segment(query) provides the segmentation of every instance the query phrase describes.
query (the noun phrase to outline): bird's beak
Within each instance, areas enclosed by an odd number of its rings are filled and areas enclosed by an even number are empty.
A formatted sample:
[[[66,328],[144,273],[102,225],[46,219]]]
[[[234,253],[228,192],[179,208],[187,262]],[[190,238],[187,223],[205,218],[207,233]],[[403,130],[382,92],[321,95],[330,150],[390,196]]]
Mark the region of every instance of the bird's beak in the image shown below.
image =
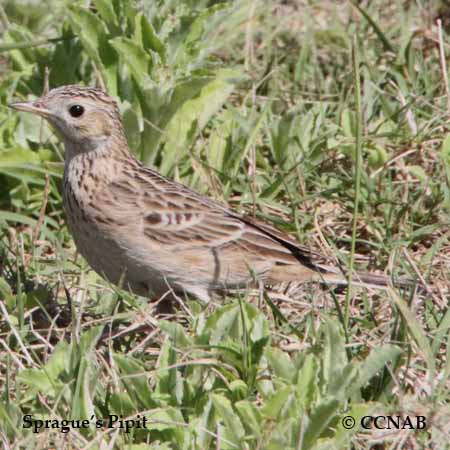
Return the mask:
[[[31,102],[20,102],[10,103],[8,106],[11,108],[21,111],[28,112],[44,117],[45,118],[52,116],[52,112],[45,108],[37,101],[33,101]]]

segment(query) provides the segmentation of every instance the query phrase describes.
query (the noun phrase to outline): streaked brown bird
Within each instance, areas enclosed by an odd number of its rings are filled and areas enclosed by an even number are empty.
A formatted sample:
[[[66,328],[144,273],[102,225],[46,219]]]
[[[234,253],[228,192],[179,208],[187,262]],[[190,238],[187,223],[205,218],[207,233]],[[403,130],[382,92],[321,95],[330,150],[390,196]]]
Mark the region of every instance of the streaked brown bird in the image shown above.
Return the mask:
[[[103,91],[95,88],[78,86],[65,86],[54,89],[35,101],[10,104],[11,108],[33,113],[44,118],[57,130],[66,147],[63,189],[63,196],[68,225],[79,251],[95,271],[113,283],[142,296],[162,297],[169,289],[176,294],[190,294],[206,302],[214,294],[247,287],[256,281],[269,285],[285,282],[322,281],[328,283],[345,284],[346,280],[339,269],[323,265],[321,257],[267,224],[241,215],[221,204],[197,193],[183,185],[168,179],[140,163],[129,150],[117,103]],[[354,279],[359,283],[385,287],[389,281],[387,277],[371,274],[355,274]]]

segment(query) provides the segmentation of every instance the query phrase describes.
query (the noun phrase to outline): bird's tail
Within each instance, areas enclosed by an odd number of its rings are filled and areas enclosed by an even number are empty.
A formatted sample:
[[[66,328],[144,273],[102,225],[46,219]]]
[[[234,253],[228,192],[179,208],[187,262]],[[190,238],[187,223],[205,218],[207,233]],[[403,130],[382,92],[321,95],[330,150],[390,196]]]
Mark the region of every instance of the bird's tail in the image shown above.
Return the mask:
[[[412,287],[416,284],[414,280],[405,278],[395,278],[384,275],[360,272],[355,272],[352,276],[352,284],[356,286],[378,289],[386,289],[390,287],[404,288],[408,288]],[[330,268],[326,267],[326,272],[317,274],[318,280],[326,284],[348,285],[348,277],[342,273],[337,271],[336,268]]]
[[[299,264],[291,264],[293,265],[276,266],[268,273],[267,280],[267,284],[274,285],[281,283],[301,283],[311,281],[333,285],[348,285],[348,276],[339,267],[322,264],[315,264],[314,270]],[[377,289],[388,289],[389,287],[406,288],[414,287],[416,284],[422,286],[413,280],[405,278],[396,278],[381,274],[358,272],[354,272],[352,276],[352,285]]]

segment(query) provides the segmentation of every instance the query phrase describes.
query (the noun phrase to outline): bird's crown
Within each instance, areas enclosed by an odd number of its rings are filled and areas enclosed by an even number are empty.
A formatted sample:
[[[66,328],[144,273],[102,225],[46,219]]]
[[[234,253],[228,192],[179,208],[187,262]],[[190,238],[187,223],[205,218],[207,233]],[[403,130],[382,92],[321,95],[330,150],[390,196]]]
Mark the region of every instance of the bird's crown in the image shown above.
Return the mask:
[[[46,119],[62,136],[67,146],[76,146],[86,151],[96,148],[112,135],[123,136],[123,132],[120,113],[116,102],[102,90],[97,88],[74,85],[68,85],[53,89],[35,101],[14,103],[9,106],[19,110],[33,113]]]

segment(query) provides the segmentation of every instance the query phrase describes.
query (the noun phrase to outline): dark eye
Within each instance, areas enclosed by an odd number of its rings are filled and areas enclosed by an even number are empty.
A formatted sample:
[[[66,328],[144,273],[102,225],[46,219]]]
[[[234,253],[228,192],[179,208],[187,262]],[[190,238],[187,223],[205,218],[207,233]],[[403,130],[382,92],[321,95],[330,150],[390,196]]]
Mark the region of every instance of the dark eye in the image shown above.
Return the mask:
[[[71,116],[77,118],[81,116],[84,112],[84,108],[80,105],[77,104],[73,105],[69,108],[69,112]]]

